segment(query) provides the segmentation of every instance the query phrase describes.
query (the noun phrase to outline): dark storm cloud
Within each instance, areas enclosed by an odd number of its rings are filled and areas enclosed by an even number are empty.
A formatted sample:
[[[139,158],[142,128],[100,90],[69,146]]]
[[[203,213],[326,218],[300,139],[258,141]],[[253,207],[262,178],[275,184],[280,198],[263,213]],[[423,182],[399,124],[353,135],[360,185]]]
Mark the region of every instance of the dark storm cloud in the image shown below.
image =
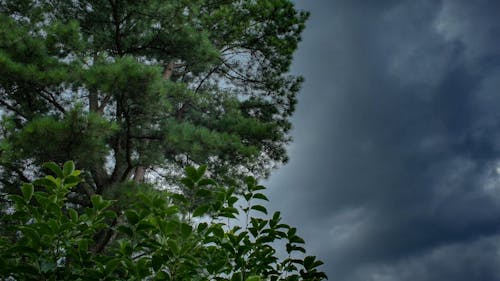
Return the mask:
[[[276,209],[282,209],[287,221],[298,226],[313,253],[319,255],[326,263],[325,269],[333,280],[359,281],[366,280],[499,280],[500,214],[500,129],[500,1],[347,1],[298,1],[298,7],[312,11],[312,16],[295,60],[294,71],[303,74],[306,79],[295,120],[295,143],[290,146],[291,163],[276,172],[269,182],[271,197]]]

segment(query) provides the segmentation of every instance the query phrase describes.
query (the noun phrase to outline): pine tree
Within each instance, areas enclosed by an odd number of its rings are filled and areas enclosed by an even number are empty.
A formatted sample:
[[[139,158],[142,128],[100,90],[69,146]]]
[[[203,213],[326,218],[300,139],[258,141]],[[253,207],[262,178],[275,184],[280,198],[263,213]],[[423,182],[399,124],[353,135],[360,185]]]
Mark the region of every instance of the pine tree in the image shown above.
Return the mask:
[[[86,178],[74,199],[84,205],[93,193],[102,194],[112,187],[128,181],[144,182],[148,175],[174,181],[185,165],[207,164],[216,179],[237,178],[245,173],[264,178],[274,166],[287,161],[285,146],[290,140],[290,119],[302,78],[287,74],[308,13],[296,10],[290,0],[78,0],[0,0],[0,104],[2,120],[0,136],[0,177],[4,193],[12,187],[18,188],[18,181],[29,181],[41,173],[35,168],[48,161],[63,162],[71,159],[86,172]]]

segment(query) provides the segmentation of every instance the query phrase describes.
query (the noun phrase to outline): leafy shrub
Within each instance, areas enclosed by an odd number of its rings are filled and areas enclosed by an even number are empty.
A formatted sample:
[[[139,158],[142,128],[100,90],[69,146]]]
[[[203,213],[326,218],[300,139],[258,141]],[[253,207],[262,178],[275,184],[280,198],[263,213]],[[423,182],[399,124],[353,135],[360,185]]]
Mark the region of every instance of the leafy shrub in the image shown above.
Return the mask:
[[[155,190],[136,191],[131,204],[124,209],[112,208],[114,202],[97,195],[91,197],[92,206],[84,209],[73,205],[67,201],[71,189],[81,182],[79,170],[75,170],[73,162],[66,162],[61,168],[54,163],[47,163],[43,166],[54,174],[23,185],[20,194],[7,196],[14,206],[2,217],[8,224],[0,239],[0,277],[16,280],[235,280],[322,280],[327,277],[316,268],[323,263],[312,256],[305,256],[304,241],[296,233],[296,229],[281,223],[279,211],[268,218],[263,218],[267,213],[266,207],[254,203],[267,199],[261,191],[265,188],[250,177],[245,180],[246,184],[241,198],[235,195],[234,188],[225,188],[210,178],[204,177],[205,167],[196,168],[187,167],[182,181],[191,196]],[[107,231],[109,242],[100,248],[103,231]],[[287,257],[279,259],[278,246],[284,246]],[[240,210],[234,206],[240,201],[246,205]],[[245,225],[238,225],[238,217],[244,217]]]

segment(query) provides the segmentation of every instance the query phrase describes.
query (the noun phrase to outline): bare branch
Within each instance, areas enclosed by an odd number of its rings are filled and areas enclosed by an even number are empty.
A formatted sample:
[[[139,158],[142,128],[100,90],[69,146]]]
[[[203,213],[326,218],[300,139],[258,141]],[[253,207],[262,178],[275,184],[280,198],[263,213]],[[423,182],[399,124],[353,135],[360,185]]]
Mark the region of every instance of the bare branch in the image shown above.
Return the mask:
[[[41,93],[40,94],[41,97],[50,103],[54,106],[62,113],[66,113],[66,111],[63,106],[58,103],[52,93],[44,89],[39,89]],[[43,93],[47,94],[45,95],[41,94]],[[46,96],[47,95],[49,96]]]
[[[205,81],[216,71],[221,67],[218,65],[208,72],[206,76],[202,79],[198,85],[195,90],[195,93],[197,93]]]
[[[22,113],[13,106],[7,103],[7,102],[2,99],[0,99],[0,104],[4,106],[9,110],[14,112],[18,115],[22,117],[27,120],[29,119],[26,115]]]

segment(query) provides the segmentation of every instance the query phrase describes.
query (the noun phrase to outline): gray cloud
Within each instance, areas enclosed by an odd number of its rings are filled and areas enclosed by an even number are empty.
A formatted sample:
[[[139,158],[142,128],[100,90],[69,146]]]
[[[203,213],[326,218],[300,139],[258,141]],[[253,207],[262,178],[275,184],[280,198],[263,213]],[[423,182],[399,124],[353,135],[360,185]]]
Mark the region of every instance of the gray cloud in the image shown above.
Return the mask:
[[[419,280],[423,281],[440,280],[471,280],[492,281],[499,280],[500,276],[500,271],[497,266],[500,261],[498,253],[500,242],[500,236],[480,238],[475,241],[469,241],[462,243],[456,243],[434,248],[422,254],[410,257],[391,264],[376,264],[358,268],[352,273],[350,279],[355,280],[394,281],[402,281]],[[464,267],[467,271],[467,276],[464,276]]]
[[[327,263],[324,268],[333,280],[498,280],[498,240],[500,212],[500,176],[496,169],[500,164],[500,96],[498,92],[500,83],[500,4],[494,1],[297,1],[298,6],[313,13],[295,61],[294,71],[305,75],[306,80],[295,119],[295,142],[290,148],[291,162],[273,174],[268,184],[274,208],[283,210],[286,220],[296,225],[309,242],[309,248]]]

